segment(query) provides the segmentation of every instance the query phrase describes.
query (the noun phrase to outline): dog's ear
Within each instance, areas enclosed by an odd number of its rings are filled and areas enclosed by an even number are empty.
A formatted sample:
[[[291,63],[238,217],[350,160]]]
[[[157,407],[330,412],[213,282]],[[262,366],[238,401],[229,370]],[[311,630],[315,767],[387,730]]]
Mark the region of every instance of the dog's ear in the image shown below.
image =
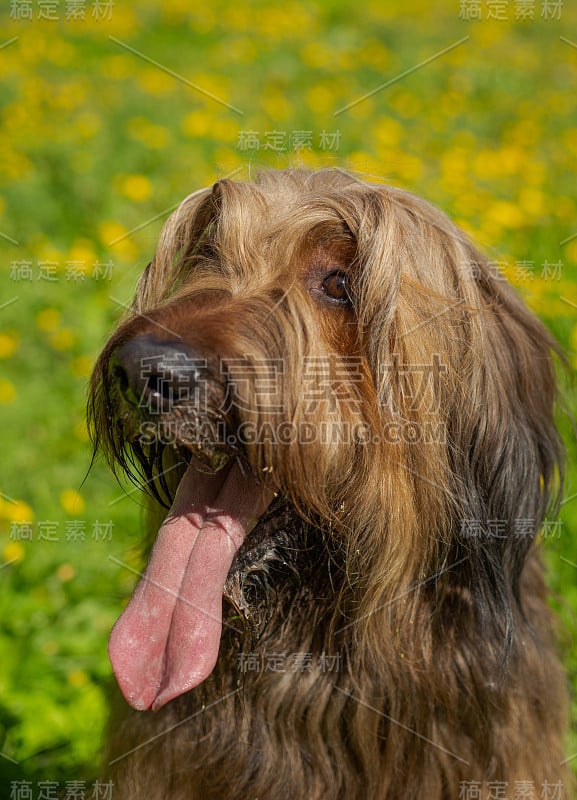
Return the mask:
[[[379,189],[367,197],[356,231],[361,273],[360,327],[379,399],[384,429],[391,420],[400,423],[401,438],[384,444],[390,455],[386,467],[390,489],[386,502],[396,529],[388,532],[387,541],[403,532],[403,547],[399,546],[394,561],[388,552],[383,571],[396,562],[398,579],[408,569],[418,581],[434,571],[434,564],[458,565],[444,577],[474,604],[479,624],[494,627],[494,641],[510,641],[514,615],[518,614],[518,585],[525,560],[562,472],[562,448],[553,417],[556,388],[553,354],[558,350],[551,337],[503,278],[444,215],[420,199],[396,190]],[[407,562],[409,552],[420,552],[421,564]]]
[[[197,249],[205,232],[217,213],[218,207],[210,188],[206,188],[191,194],[182,201],[167,221],[162,230],[153,260],[149,264],[139,280],[134,301],[133,313],[142,313],[161,304],[171,297],[178,288],[190,266],[190,259]]]
[[[507,583],[515,596],[525,558],[547,509],[557,498],[563,471],[562,444],[554,423],[554,407],[556,399],[556,377],[553,357],[559,351],[553,339],[536,317],[527,309],[510,285],[469,245],[468,254],[469,276],[464,276],[476,289],[477,303],[468,310],[468,357],[463,363],[467,368],[454,412],[449,420],[452,468],[457,478],[462,516],[459,536],[462,541],[477,537],[485,549],[501,557]]]

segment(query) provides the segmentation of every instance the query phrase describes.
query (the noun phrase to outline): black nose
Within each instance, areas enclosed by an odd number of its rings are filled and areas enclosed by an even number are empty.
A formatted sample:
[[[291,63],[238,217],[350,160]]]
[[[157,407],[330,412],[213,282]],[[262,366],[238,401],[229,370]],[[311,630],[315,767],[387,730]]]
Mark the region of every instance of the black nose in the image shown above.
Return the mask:
[[[116,382],[122,395],[128,403],[153,413],[169,413],[177,405],[198,404],[199,392],[206,377],[205,363],[182,342],[162,341],[146,335],[133,338],[117,349],[111,357],[109,368],[112,380]]]

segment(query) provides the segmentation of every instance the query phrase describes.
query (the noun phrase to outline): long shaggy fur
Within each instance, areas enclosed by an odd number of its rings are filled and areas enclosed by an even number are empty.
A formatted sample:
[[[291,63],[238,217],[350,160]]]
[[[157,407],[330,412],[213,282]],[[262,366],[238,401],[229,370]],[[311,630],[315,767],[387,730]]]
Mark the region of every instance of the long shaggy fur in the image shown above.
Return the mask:
[[[555,501],[561,470],[561,447],[553,422],[555,387],[551,337],[459,229],[428,203],[396,188],[367,184],[339,170],[264,171],[253,184],[224,180],[187,198],[166,224],[153,259],[140,280],[133,307],[105,347],[94,372],[89,412],[94,438],[113,463],[133,475],[143,474],[159,522],[191,457],[190,442],[139,442],[141,419],[125,409],[110,362],[120,347],[138,335],[156,334],[169,345],[179,340],[206,358],[209,402],[201,420],[190,407],[179,413],[197,426],[207,422],[214,436],[197,433],[196,447],[210,465],[220,453],[236,460],[278,493],[234,561],[223,596],[225,622],[216,669],[204,683],[155,712],[130,711],[120,699],[112,727],[109,756],[118,797],[181,800],[393,800],[457,798],[473,782],[507,781],[512,796],[515,781],[534,782],[535,789],[567,779],[561,764],[566,699],[536,540],[546,509]],[[217,419],[234,432],[248,422],[257,430],[325,430],[312,441],[261,436],[254,441],[215,442]],[[235,389],[233,409],[223,410],[236,358],[252,366]],[[335,273],[347,283],[345,300],[327,295],[325,277]],[[273,380],[274,397],[262,391]],[[283,657],[271,668],[271,653]]]

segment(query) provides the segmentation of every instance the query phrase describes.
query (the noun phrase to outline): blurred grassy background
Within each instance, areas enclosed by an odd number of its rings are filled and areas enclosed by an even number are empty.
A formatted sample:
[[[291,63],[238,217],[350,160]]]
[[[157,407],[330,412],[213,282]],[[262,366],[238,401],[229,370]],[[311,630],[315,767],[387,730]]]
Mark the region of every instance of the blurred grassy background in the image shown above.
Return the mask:
[[[256,0],[243,4],[217,0],[207,5],[173,0],[163,8],[148,0],[114,4],[61,0],[12,1],[3,12],[0,43],[0,293],[0,404],[2,430],[0,492],[0,797],[9,797],[11,779],[52,780],[61,792],[66,782],[96,776],[109,670],[106,638],[134,579],[110,557],[136,565],[141,520],[137,495],[125,496],[100,463],[83,483],[91,458],[83,419],[87,379],[96,354],[132,292],[169,210],[186,194],[227,174],[243,178],[260,165],[342,165],[421,194],[448,211],[484,248],[563,343],[575,367],[577,344],[577,201],[574,182],[577,153],[577,10],[568,3],[369,0],[355,8],[350,3],[289,0],[278,7]],[[571,470],[560,525],[548,525],[543,541],[555,603],[563,622],[562,650],[574,688],[577,684],[577,475]],[[560,421],[575,464],[575,444],[566,415]],[[577,739],[573,734],[566,753],[577,754]],[[564,379],[569,405],[576,406]]]

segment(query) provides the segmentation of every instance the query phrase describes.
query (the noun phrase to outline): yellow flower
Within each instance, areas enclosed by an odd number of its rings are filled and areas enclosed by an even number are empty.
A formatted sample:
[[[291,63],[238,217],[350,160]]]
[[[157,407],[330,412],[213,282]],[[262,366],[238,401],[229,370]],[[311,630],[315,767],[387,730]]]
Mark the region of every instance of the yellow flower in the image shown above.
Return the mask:
[[[61,316],[58,310],[51,308],[47,308],[37,314],[36,321],[37,326],[41,331],[48,332],[55,331],[61,323]]]
[[[13,522],[32,522],[34,518],[34,513],[29,505],[22,501],[4,503],[4,514],[7,519]]]
[[[382,174],[382,167],[380,161],[366,151],[354,151],[349,154],[347,167],[352,170],[361,174],[370,175],[372,181]]]
[[[493,166],[494,170],[497,175],[512,175],[516,174],[520,171],[527,160],[526,155],[523,150],[517,147],[509,147],[494,151],[493,159]]]
[[[60,263],[63,258],[63,253],[57,249],[50,243],[44,240],[40,240],[34,249],[34,255],[37,259],[39,261],[53,262]]]
[[[519,204],[522,210],[531,215],[538,216],[545,212],[545,199],[543,193],[536,189],[529,187],[524,187],[519,194]]]
[[[411,156],[404,156],[398,160],[396,167],[397,174],[406,182],[411,183],[417,180],[422,175],[422,163],[417,157]]]
[[[287,100],[281,92],[274,92],[271,90],[262,97],[261,102],[264,111],[270,118],[276,122],[289,119],[293,111],[291,104]]]
[[[186,115],[183,119],[181,125],[182,130],[187,136],[194,137],[201,137],[208,134],[212,125],[213,117],[211,114],[203,110],[196,110]]]
[[[82,105],[86,96],[86,88],[81,82],[71,82],[66,84],[62,84],[54,93],[51,99],[51,105],[60,111],[69,111]]]
[[[76,575],[76,571],[73,565],[67,563],[63,563],[58,567],[57,574],[58,577],[61,582],[67,582],[73,579]]]
[[[76,52],[74,47],[68,42],[63,39],[52,36],[50,39],[49,46],[46,55],[52,62],[61,66],[65,66],[71,63],[74,58]]]
[[[135,62],[134,57],[122,54],[112,55],[100,61],[101,72],[109,78],[116,79],[124,79],[131,76],[135,71]]]
[[[253,23],[260,34],[274,41],[283,41],[287,39],[304,38],[305,31],[309,39],[315,28],[315,19],[304,4],[295,4],[282,8],[278,5],[268,7],[264,4],[258,16],[253,17]]]
[[[390,99],[390,105],[404,117],[409,118],[417,116],[417,115],[421,109],[421,104],[418,98],[414,95],[405,91],[401,91]]]
[[[530,159],[525,159],[523,166],[523,179],[525,183],[538,186],[543,184],[548,175],[548,168],[544,163]]]
[[[359,53],[359,59],[361,63],[368,64],[372,69],[383,70],[388,69],[390,62],[390,53],[381,41],[375,39],[364,43]]]
[[[478,207],[477,195],[476,191],[471,191],[471,182],[469,166],[470,160],[470,151],[464,146],[455,146],[448,149],[441,157],[441,185],[444,190],[459,197],[459,212],[468,214]],[[468,204],[465,205],[464,197],[468,189]]]
[[[166,95],[174,91],[177,84],[174,78],[156,68],[151,68],[145,69],[139,73],[138,80],[140,87],[146,92],[155,96],[161,96]]]
[[[571,241],[567,244],[565,252],[567,260],[577,263],[577,238]]]
[[[246,9],[241,6],[235,6],[231,5],[227,12],[227,24],[230,30],[239,33],[243,33],[251,29],[250,16],[246,13]],[[195,12],[194,26],[197,30],[199,26],[202,33],[208,33],[216,24],[216,18],[213,11],[209,11],[206,5],[204,7],[199,3],[196,8],[201,9]]]
[[[198,91],[191,87],[190,91],[195,93],[195,96],[198,101],[206,104],[211,110],[215,109],[215,98],[220,101],[229,102],[230,99],[227,85],[224,79],[212,72],[194,73],[190,78],[190,82],[196,86]]]
[[[74,125],[75,132],[77,132],[82,139],[85,140],[92,138],[100,129],[102,124],[99,116],[92,112],[82,112],[76,119]]]
[[[84,442],[89,440],[88,430],[87,427],[86,422],[83,418],[75,424],[73,428],[74,434],[78,439]]]
[[[219,119],[214,121],[211,130],[212,140],[224,142],[236,143],[238,130],[238,123],[230,119]]]
[[[400,141],[403,131],[403,129],[399,122],[391,118],[384,118],[377,123],[373,129],[373,133],[377,144],[385,148],[395,147]]]
[[[74,376],[84,378],[89,377],[91,373],[93,364],[93,359],[88,356],[80,356],[73,359],[71,366],[71,370]]]
[[[29,65],[35,65],[46,56],[49,45],[45,36],[46,26],[44,26],[44,30],[40,31],[40,26],[35,27],[31,26],[27,36],[21,38],[19,45],[19,55],[22,60]]]
[[[323,114],[333,109],[335,102],[335,94],[327,85],[317,85],[312,87],[307,91],[306,100],[308,107],[314,112],[318,114]]]
[[[516,147],[508,147],[500,149],[486,149],[480,150],[474,164],[477,174],[482,178],[489,176],[499,178],[505,175],[515,175],[523,168],[527,161],[527,156],[523,149]]]
[[[229,39],[227,47],[228,55],[231,63],[236,63],[249,64],[255,61],[258,55],[258,47],[255,42],[246,38],[239,38],[235,40]],[[228,27],[231,28],[230,20],[227,19]],[[246,16],[243,9],[240,11]]]
[[[312,69],[327,68],[332,68],[334,64],[334,54],[331,48],[320,41],[317,40],[306,43],[300,51],[300,59],[303,64]]]
[[[487,20],[483,25],[479,25],[474,28],[474,36],[472,37],[475,41],[477,46],[485,47],[497,42],[500,42],[507,33],[510,27],[509,20]]]
[[[7,146],[0,151],[0,166],[6,180],[8,178],[17,181],[25,177],[33,171],[32,165],[31,161],[22,154],[11,147]],[[5,111],[5,117],[10,116]]]
[[[522,226],[525,221],[524,217],[518,206],[514,203],[507,201],[497,201],[489,207],[486,215],[486,219],[489,223],[493,223],[504,228],[514,228]]]
[[[0,358],[8,358],[12,356],[18,347],[19,341],[18,335],[14,333],[5,332],[0,334]]]
[[[21,542],[17,541],[10,541],[5,546],[2,553],[3,559],[7,562],[18,562],[22,561],[25,555],[25,549]]]
[[[138,257],[139,251],[137,247],[131,239],[129,235],[129,231],[122,225],[115,221],[104,221],[99,228],[99,233],[102,244],[107,248],[114,248],[114,257],[118,256],[125,261],[133,261]]]
[[[562,137],[563,147],[567,148],[571,152],[573,156],[577,156],[577,128],[569,128],[564,131]]]
[[[17,394],[16,390],[13,384],[9,380],[5,379],[0,379],[0,403],[4,404],[8,404],[12,403],[15,399]]]
[[[100,36],[105,23],[107,33],[114,35],[121,39],[134,33],[140,26],[142,19],[138,16],[139,8],[134,9],[126,4],[115,3],[111,14],[101,18],[92,14],[86,13],[85,19],[78,21],[82,28],[88,27],[93,31],[98,31]]]
[[[301,166],[313,169],[317,169],[327,165],[327,154],[313,150],[301,149],[294,155],[293,162],[289,165],[299,167]]]
[[[105,221],[100,224],[99,231],[100,238],[102,243],[105,247],[109,247],[113,245],[113,243],[127,235],[129,231],[122,225],[115,221]]]
[[[237,150],[225,147],[219,147],[214,149],[214,162],[220,164],[223,173],[228,173],[232,172],[239,167],[244,166],[244,163],[242,157]],[[207,182],[214,179],[211,177],[207,178]]]
[[[92,247],[92,243],[87,240],[79,239],[74,242],[71,248],[62,261],[62,267],[64,271],[70,270],[81,273],[88,274],[97,260],[97,257]]]
[[[481,178],[498,176],[499,172],[498,166],[496,166],[496,160],[494,151],[487,149],[481,149],[474,158],[472,162],[473,169],[476,175]]]
[[[375,96],[371,96],[363,99],[359,102],[351,106],[346,112],[347,116],[353,119],[360,120],[375,114]]]
[[[558,196],[555,201],[553,211],[556,217],[563,220],[572,220],[576,212],[576,204],[572,198],[565,196]]]
[[[85,503],[79,492],[73,489],[65,489],[60,495],[60,503],[62,507],[68,514],[73,515],[78,514],[83,512],[85,507]]]
[[[470,220],[463,218],[455,218],[454,220],[455,224],[465,232],[471,239],[476,240],[480,238],[480,234],[471,224]]]
[[[146,176],[137,174],[122,176],[119,182],[119,187],[122,194],[134,202],[141,202],[146,200],[152,195],[152,185],[150,181]]]
[[[86,673],[82,670],[72,670],[67,676],[69,684],[75,688],[81,688],[87,684],[88,680]]]
[[[191,12],[189,0],[171,0],[171,3],[163,7],[163,19],[171,24],[181,25],[186,23]]]
[[[67,350],[73,346],[76,337],[72,330],[66,328],[62,328],[50,334],[50,342],[53,348],[60,351]]]
[[[128,121],[127,128],[127,133],[133,140],[142,142],[143,144],[152,149],[160,149],[166,146],[169,141],[169,131],[164,127],[150,123],[145,117],[133,117]]]
[[[525,109],[521,103],[517,106],[517,115],[520,120],[511,130],[510,137],[516,145],[531,147],[537,142],[541,140],[542,131],[539,123],[534,116],[534,104],[532,100],[530,104]]]

